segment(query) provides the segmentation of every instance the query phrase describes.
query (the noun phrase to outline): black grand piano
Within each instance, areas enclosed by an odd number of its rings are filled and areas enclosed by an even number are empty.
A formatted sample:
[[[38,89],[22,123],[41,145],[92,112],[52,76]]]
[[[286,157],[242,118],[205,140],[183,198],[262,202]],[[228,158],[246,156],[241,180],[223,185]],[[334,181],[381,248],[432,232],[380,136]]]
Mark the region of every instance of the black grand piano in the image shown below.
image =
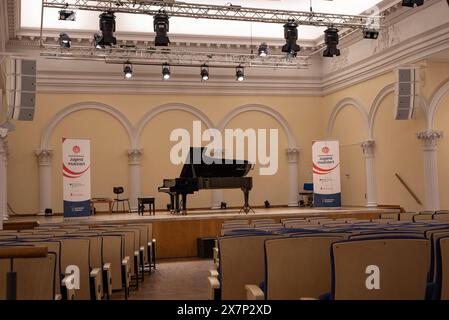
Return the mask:
[[[239,188],[243,191],[244,197],[244,204],[241,210],[246,213],[252,210],[249,204],[249,192],[252,188],[252,177],[245,177],[254,165],[245,160],[230,160],[220,159],[214,162],[214,158],[207,157],[204,153],[207,149],[203,148],[190,148],[189,154],[183,167],[179,178],[171,179],[164,179],[162,187],[157,188],[159,192],[164,192],[170,195],[171,204],[170,211],[173,213],[178,213],[187,214],[187,194],[191,194],[202,189],[228,189]],[[180,195],[182,200],[180,206]]]

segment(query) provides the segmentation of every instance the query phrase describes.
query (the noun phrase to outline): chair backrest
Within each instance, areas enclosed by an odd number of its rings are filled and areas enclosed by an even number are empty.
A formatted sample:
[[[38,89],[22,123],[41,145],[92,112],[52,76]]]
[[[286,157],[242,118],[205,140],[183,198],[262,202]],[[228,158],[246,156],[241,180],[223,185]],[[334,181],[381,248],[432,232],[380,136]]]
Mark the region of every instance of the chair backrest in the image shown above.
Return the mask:
[[[342,237],[336,236],[306,236],[265,240],[266,279],[265,284],[266,298],[270,300],[297,300],[301,298],[317,298],[331,290],[331,269],[330,248],[332,243],[343,239]]]
[[[417,214],[414,212],[405,212],[403,213],[399,213],[399,220],[402,221],[413,221],[413,216]]]
[[[124,192],[124,188],[121,186],[117,186],[119,187],[113,187],[113,193],[117,195],[117,198],[120,197],[118,196]]]
[[[14,271],[17,272],[17,300],[54,300],[56,291],[55,289],[56,275],[56,268],[57,260],[56,253],[49,251],[46,258],[18,259],[14,259]]]
[[[417,214],[415,215],[414,215],[412,219],[413,219],[413,222],[421,221],[425,221],[432,220],[433,216],[434,215],[428,214]]]
[[[148,225],[137,225],[131,224],[128,226],[134,227],[139,229],[140,233],[140,246],[144,248],[143,256],[144,258],[144,262],[147,263],[149,262],[148,257],[148,251],[147,249],[149,240],[148,237]]]
[[[425,299],[426,295],[427,279],[430,263],[430,242],[426,239],[402,239],[374,239],[337,242],[332,245],[333,298],[339,300],[374,300],[378,299],[389,300],[416,300]],[[376,285],[375,277],[379,276],[379,288],[367,286],[372,284]]]
[[[219,251],[219,270],[221,282],[221,296],[223,300],[242,300],[246,299],[246,294],[244,286],[248,284],[260,284],[264,279],[264,241],[274,237],[273,235],[254,235],[252,236],[246,236],[226,237],[218,239]]]
[[[381,213],[380,218],[383,219],[388,219],[399,220],[399,213]]]
[[[252,225],[256,224],[271,223],[275,223],[275,219],[271,218],[266,218],[268,219],[253,219],[251,222]]]
[[[123,245],[124,241],[122,235],[106,234],[101,235],[103,242],[103,259],[104,263],[111,263],[112,283],[112,290],[118,290],[122,289],[122,278],[121,267],[123,256]]]
[[[449,221],[449,213],[437,213],[433,215],[433,219],[439,221]]]
[[[89,284],[90,270],[90,243],[89,239],[73,237],[68,238],[58,238],[61,244],[61,264],[62,272],[65,272],[66,268],[70,266],[78,266],[80,273],[80,288],[76,290],[75,298],[78,300],[90,300],[90,288]]]
[[[441,261],[441,268],[440,270],[442,271],[441,278],[441,300],[449,300],[449,237],[446,237],[439,240],[440,253]]]

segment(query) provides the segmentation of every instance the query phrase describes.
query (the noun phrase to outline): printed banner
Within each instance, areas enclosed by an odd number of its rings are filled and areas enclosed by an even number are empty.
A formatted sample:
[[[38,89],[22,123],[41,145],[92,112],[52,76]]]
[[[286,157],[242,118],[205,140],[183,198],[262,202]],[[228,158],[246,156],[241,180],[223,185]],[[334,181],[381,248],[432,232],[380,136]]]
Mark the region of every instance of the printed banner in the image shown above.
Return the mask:
[[[84,139],[73,139],[63,138],[62,143],[63,155],[62,159],[63,173],[63,189],[64,211],[64,217],[83,217],[91,215],[91,192],[90,151],[90,140]]]
[[[329,141],[314,141],[312,146],[313,168],[314,198],[314,207],[341,207],[341,194],[340,173],[339,142],[335,140],[331,140]]]

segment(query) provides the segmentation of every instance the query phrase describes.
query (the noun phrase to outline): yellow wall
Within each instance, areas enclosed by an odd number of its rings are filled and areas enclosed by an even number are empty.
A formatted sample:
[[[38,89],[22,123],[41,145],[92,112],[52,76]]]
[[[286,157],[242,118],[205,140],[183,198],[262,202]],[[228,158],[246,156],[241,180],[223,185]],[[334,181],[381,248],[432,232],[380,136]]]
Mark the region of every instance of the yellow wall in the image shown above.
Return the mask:
[[[251,104],[263,104],[280,112],[290,125],[301,151],[299,177],[300,186],[305,182],[311,181],[311,154],[310,147],[312,139],[323,138],[324,127],[320,117],[321,111],[320,98],[306,97],[252,97],[206,96],[118,95],[39,94],[37,98],[36,115],[34,122],[15,122],[16,130],[9,138],[10,152],[8,175],[8,199],[14,210],[20,213],[36,213],[39,209],[39,181],[37,160],[34,151],[40,148],[40,137],[45,127],[56,113],[66,107],[75,103],[91,101],[100,102],[111,106],[122,112],[135,127],[144,114],[158,106],[167,103],[183,103],[196,107],[207,115],[216,126],[231,110],[242,105]],[[112,189],[113,185],[124,185],[126,197],[129,190],[129,179],[127,151],[130,147],[126,132],[116,119],[102,111],[84,110],[72,114],[63,119],[56,127],[49,141],[49,146],[54,152],[52,174],[52,188],[53,208],[55,212],[62,212],[62,180],[60,172],[61,154],[61,137],[83,137],[90,138],[92,142],[92,197],[113,196]],[[169,134],[173,128],[184,128],[191,131],[193,120],[198,120],[192,114],[182,111],[167,111],[155,117],[144,129],[140,141],[140,147],[145,150],[142,158],[141,185],[142,194],[156,196],[157,208],[164,208],[168,202],[168,195],[157,193],[157,187],[161,185],[163,178],[173,178],[178,176],[182,167],[172,165],[168,158],[169,150],[175,144],[169,141]],[[255,187],[250,196],[253,205],[262,205],[267,198],[272,204],[287,205],[288,183],[288,175],[286,167],[286,136],[277,122],[271,117],[259,112],[248,112],[239,115],[230,122],[228,127],[279,129],[279,172],[273,177],[259,177],[257,172],[252,173],[255,178]],[[189,198],[189,207],[209,207],[211,203],[210,191],[201,191]],[[241,192],[237,191],[225,192],[225,199],[230,207],[242,205]]]
[[[263,104],[276,110],[288,121],[300,149],[299,164],[299,186],[312,180],[311,171],[311,140],[327,138],[327,125],[333,109],[342,99],[350,97],[360,102],[361,106],[369,113],[375,98],[382,89],[395,81],[394,72],[386,74],[323,97],[194,96],[39,94],[37,98],[37,112],[34,122],[15,122],[16,130],[9,138],[10,153],[8,173],[8,199],[13,208],[20,213],[35,213],[39,210],[38,167],[34,151],[39,148],[42,131],[56,113],[71,104],[90,101],[105,103],[122,112],[134,126],[149,111],[165,103],[183,103],[196,107],[207,115],[216,126],[233,109],[246,104]],[[396,172],[406,181],[423,203],[425,200],[423,158],[421,141],[417,140],[415,134],[426,129],[426,118],[423,110],[417,110],[415,119],[408,121],[394,121],[394,94],[389,94],[380,104],[374,123],[375,158],[378,204],[400,204],[407,210],[413,211],[422,209],[394,176]],[[129,179],[127,151],[130,147],[126,132],[116,119],[100,111],[85,110],[70,115],[59,123],[49,141],[50,148],[54,150],[52,181],[53,209],[59,213],[62,209],[62,182],[60,173],[61,153],[60,137],[86,137],[92,140],[92,196],[112,196],[112,185],[123,185],[129,192]],[[141,194],[156,196],[157,208],[164,208],[168,201],[167,195],[158,193],[157,188],[164,178],[178,177],[181,168],[170,163],[168,153],[173,144],[169,140],[169,133],[175,128],[192,129],[192,121],[197,120],[192,114],[182,111],[168,111],[157,116],[144,128],[139,147],[144,149],[141,173]],[[364,205],[366,201],[365,161],[360,143],[368,138],[367,127],[359,110],[348,104],[337,116],[330,135],[341,143],[341,165],[343,205]],[[252,205],[261,205],[265,199],[273,204],[286,205],[288,198],[288,177],[286,153],[287,139],[279,123],[269,116],[259,112],[246,112],[236,117],[229,123],[228,128],[279,129],[279,172],[274,176],[258,176],[257,171],[251,173],[254,178],[254,189],[250,196]],[[423,96],[429,101],[441,85],[449,80],[449,64],[425,62],[421,87]],[[439,172],[441,207],[449,209],[449,168],[447,161],[449,154],[449,139],[443,138],[439,143]],[[435,129],[449,133],[449,94],[443,100],[436,113]],[[210,191],[201,191],[189,198],[189,207],[209,207],[211,203]],[[241,206],[241,192],[237,190],[224,191],[225,199],[229,206]]]

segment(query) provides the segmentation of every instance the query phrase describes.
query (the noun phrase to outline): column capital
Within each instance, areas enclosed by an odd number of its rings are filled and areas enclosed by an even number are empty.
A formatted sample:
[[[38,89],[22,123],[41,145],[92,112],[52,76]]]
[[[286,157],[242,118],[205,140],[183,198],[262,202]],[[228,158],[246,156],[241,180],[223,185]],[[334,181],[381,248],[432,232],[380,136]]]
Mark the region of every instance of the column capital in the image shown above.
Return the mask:
[[[424,150],[436,150],[438,140],[443,137],[443,131],[427,130],[429,131],[423,131],[416,134],[417,139],[421,140],[422,141]]]
[[[300,150],[297,148],[287,148],[286,150],[288,161],[288,163],[296,163],[298,162],[299,154]]]
[[[143,149],[129,149],[128,152],[128,161],[130,165],[140,165],[141,157],[143,154]]]
[[[360,145],[362,149],[365,156],[366,157],[372,157],[374,156],[375,142],[374,140],[368,140],[361,142]]]
[[[49,149],[40,149],[38,150],[35,151],[36,158],[37,156],[39,166],[47,166],[51,165],[52,160],[53,156],[53,150]]]

